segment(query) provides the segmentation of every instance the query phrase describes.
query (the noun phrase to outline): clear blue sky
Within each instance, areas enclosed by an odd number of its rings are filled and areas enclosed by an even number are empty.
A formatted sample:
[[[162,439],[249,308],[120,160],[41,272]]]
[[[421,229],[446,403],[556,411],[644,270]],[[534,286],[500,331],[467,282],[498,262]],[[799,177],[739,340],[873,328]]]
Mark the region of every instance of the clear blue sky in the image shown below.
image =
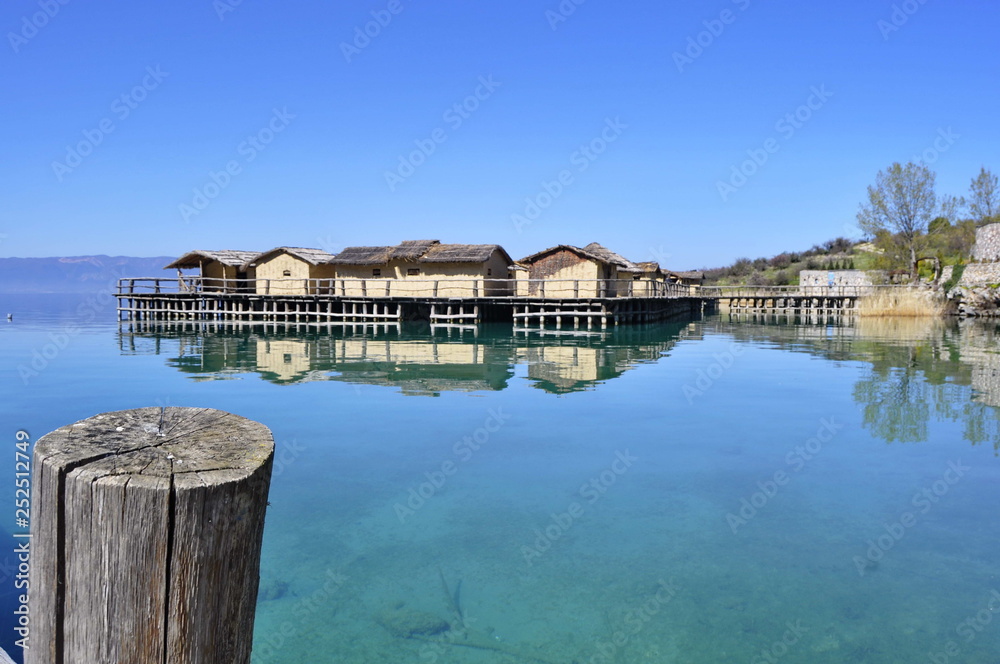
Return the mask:
[[[282,245],[337,248],[424,238],[467,243],[502,243],[516,259],[555,244],[600,242],[635,260],[657,259],[674,270],[724,264],[740,256],[770,255],[851,233],[857,207],[878,170],[930,151],[940,193],[964,194],[982,164],[1000,173],[1000,49],[996,48],[1000,5],[979,0],[846,0],[820,3],[785,0],[587,0],[583,2],[540,0],[495,3],[440,0],[348,0],[344,1],[182,0],[166,3],[8,0],[1,9],[0,75],[4,83],[0,256],[175,255],[194,248],[263,250]],[[745,181],[731,176],[750,151],[767,158]],[[526,198],[543,205],[526,212]]]

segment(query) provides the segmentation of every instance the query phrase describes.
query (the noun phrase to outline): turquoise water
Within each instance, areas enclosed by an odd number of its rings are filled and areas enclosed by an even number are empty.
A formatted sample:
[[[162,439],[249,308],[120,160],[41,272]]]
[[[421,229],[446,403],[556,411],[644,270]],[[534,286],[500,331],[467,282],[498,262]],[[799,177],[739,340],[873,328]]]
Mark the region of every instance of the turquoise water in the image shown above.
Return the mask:
[[[996,664],[1000,650],[1000,537],[995,510],[1000,487],[1000,352],[995,324],[866,323],[858,326],[802,325],[714,316],[700,321],[615,330],[605,335],[514,334],[503,326],[462,333],[415,328],[282,333],[262,327],[213,331],[194,326],[118,327],[111,305],[55,298],[6,298],[15,320],[0,327],[4,395],[0,408],[12,451],[18,428],[37,438],[58,426],[105,411],[153,405],[218,407],[263,422],[273,430],[277,446],[263,550],[254,663],[314,662],[947,662]],[[14,529],[13,507],[4,527]]]

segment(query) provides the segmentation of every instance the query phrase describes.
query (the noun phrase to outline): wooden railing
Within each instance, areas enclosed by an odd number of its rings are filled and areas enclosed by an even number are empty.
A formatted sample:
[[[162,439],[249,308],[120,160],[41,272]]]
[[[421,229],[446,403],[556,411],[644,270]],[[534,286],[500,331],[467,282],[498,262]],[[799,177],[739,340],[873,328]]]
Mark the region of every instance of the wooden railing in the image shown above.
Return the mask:
[[[191,276],[187,277],[140,277],[118,279],[118,297],[137,295],[192,293],[218,293],[276,295],[312,295],[377,298],[384,297],[447,298],[451,297],[566,298],[640,297],[647,298],[696,296],[698,287],[657,281],[626,279],[544,279],[540,280],[524,279],[447,278],[437,279],[424,278],[386,279],[335,278],[321,279],[289,278],[227,279]]]
[[[836,286],[818,285],[796,286],[705,286],[699,287],[699,296],[707,298],[730,299],[734,298],[805,297],[857,297],[868,296],[880,292],[911,288],[909,284],[903,285]]]

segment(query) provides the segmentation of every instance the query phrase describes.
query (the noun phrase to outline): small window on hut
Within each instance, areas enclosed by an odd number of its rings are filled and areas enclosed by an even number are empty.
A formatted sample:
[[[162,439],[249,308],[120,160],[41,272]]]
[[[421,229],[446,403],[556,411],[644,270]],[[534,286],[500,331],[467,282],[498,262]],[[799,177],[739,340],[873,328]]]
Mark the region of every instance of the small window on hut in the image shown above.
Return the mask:
[[[487,276],[491,276],[492,274],[492,270],[493,269],[489,268],[487,270]]]
[[[418,268],[410,268],[408,269],[407,270],[407,276],[419,276],[420,274],[420,269]]]
[[[380,277],[381,275],[381,269],[379,268],[373,268],[372,272],[372,276],[375,277]]]
[[[291,271],[287,269],[283,271],[283,276],[288,277],[292,276],[291,275]]]
[[[633,275],[633,280],[640,280],[642,276],[642,275],[637,273]]]

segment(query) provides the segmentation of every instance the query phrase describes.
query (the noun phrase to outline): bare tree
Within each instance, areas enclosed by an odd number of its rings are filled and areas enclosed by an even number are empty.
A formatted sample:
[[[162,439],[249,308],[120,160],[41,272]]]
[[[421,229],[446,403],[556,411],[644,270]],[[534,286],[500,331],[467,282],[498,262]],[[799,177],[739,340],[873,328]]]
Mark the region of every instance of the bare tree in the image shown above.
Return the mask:
[[[895,234],[909,255],[910,276],[915,280],[917,276],[917,252],[920,239],[926,234],[929,222],[933,219],[938,208],[935,190],[935,173],[923,163],[917,164],[912,162],[902,165],[897,162],[884,171],[878,171],[875,184],[867,188],[868,202],[861,204],[857,217],[859,226],[869,237],[878,237],[887,233]]]
[[[980,174],[972,180],[970,187],[970,197],[968,203],[969,212],[978,225],[1000,221],[1000,186],[998,186],[998,177],[982,166]]]

